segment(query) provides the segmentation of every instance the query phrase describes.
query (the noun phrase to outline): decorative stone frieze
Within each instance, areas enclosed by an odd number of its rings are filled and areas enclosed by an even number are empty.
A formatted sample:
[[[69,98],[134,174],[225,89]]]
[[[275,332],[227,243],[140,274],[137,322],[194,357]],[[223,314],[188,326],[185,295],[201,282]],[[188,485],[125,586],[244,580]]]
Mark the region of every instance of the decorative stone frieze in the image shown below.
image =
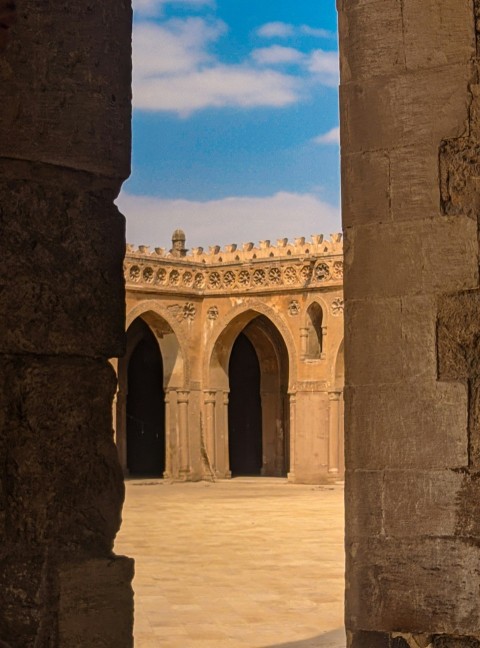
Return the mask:
[[[258,248],[252,243],[246,243],[239,247],[235,244],[226,245],[223,249],[216,245],[210,246],[208,253],[201,248],[193,248],[191,253],[180,256],[165,252],[165,248],[156,247],[152,253],[149,246],[141,245],[136,248],[128,244],[125,262],[125,277],[128,289],[150,290],[170,292],[174,290],[183,293],[201,294],[235,292],[268,292],[286,288],[294,290],[318,286],[339,286],[343,280],[343,252],[341,234],[334,234],[328,242],[322,235],[313,235],[310,242],[303,237],[296,238],[294,244],[289,244],[287,239],[279,239],[276,246],[265,240],[260,242]]]

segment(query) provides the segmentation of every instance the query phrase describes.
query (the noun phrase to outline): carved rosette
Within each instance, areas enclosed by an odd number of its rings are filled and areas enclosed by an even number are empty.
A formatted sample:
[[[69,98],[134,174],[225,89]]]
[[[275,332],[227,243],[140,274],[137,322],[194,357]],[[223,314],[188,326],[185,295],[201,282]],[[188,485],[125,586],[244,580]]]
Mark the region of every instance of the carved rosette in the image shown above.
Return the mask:
[[[187,264],[174,266],[170,263],[159,265],[158,261],[149,255],[149,263],[144,263],[127,257],[125,265],[125,277],[127,282],[146,286],[169,287],[182,291],[223,291],[227,290],[232,291],[292,288],[310,287],[329,282],[341,282],[343,278],[343,261],[339,258],[318,259],[309,263],[301,260],[287,260],[282,264],[275,258],[274,265],[266,263],[252,267],[227,267],[223,269],[200,269],[193,264],[189,268]]]
[[[332,302],[331,309],[332,315],[336,317],[342,315],[343,315],[344,309],[344,302],[343,298],[337,298]]]

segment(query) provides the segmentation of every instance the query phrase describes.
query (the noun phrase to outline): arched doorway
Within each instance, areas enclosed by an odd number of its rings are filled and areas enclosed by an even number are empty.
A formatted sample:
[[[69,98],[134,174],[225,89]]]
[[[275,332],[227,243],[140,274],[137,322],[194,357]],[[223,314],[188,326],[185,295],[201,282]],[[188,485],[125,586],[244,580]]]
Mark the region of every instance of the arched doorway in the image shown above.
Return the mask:
[[[261,381],[261,374],[259,360],[253,344],[244,333],[240,333],[234,343],[229,360],[229,377],[230,391],[228,415],[229,459],[231,475],[260,475],[263,466],[262,451],[262,413],[260,387]]]
[[[126,448],[128,473],[132,475],[141,475],[162,476],[165,469],[165,407],[163,383],[163,364],[160,350],[154,335],[146,323],[140,317],[131,325],[128,336],[136,341],[128,362],[126,405]]]
[[[279,331],[267,316],[256,313],[250,313],[247,322],[233,340],[228,364],[228,382],[229,394],[228,417],[228,447],[230,467],[233,476],[244,474],[254,474],[266,476],[286,476],[289,469],[289,432],[288,381],[289,368],[287,347]],[[235,327],[243,320],[241,316]]]

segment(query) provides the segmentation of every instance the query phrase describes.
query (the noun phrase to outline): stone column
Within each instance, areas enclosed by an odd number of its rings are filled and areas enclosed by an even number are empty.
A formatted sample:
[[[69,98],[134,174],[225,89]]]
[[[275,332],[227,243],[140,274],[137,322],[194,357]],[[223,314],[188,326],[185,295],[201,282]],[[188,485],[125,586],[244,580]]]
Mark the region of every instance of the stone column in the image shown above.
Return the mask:
[[[346,623],[350,645],[355,648],[420,645],[446,648],[479,645],[480,538],[477,453],[471,443],[480,445],[480,402],[470,383],[479,375],[480,306],[478,268],[478,175],[480,132],[479,53],[479,2],[445,0],[364,2],[337,0],[339,10],[341,72],[342,213],[345,237],[346,493]]]
[[[216,393],[215,391],[205,390],[204,393],[205,415],[205,441],[208,466],[209,471],[215,474],[217,470],[217,466],[215,430],[215,415]]]
[[[223,393],[223,429],[222,431],[224,447],[224,456],[225,478],[231,478],[231,473],[229,465],[229,447],[228,424],[228,415],[229,395],[229,391],[225,390]]]
[[[328,465],[328,472],[333,476],[338,475],[339,471],[339,401],[341,392],[337,391],[329,392],[330,407],[329,408],[329,441],[328,446],[329,450]]]
[[[168,387],[165,391],[164,399],[165,405],[165,470],[163,475],[164,479],[172,479],[172,456],[174,445],[172,442],[171,433],[171,409],[170,396],[173,390]]]
[[[300,330],[300,349],[301,359],[305,359],[307,357],[308,353],[308,343],[309,329],[306,327],[301,327]]]
[[[114,425],[116,443],[120,464],[125,475],[128,475],[127,458],[127,432],[126,409],[126,395],[124,391],[119,389],[116,394],[115,404],[116,418]]]
[[[133,645],[132,560],[112,554],[114,539],[120,525],[124,491],[123,478],[113,437],[112,405],[117,379],[108,359],[124,354],[125,295],[122,264],[125,250],[124,219],[113,203],[130,168],[130,128],[131,8],[128,2],[108,0],[87,5],[82,1],[55,2],[20,1],[8,48],[0,53],[0,461],[2,472],[0,494],[0,632],[3,645],[73,648],[104,646],[129,647]]]
[[[189,455],[189,441],[188,418],[188,405],[190,392],[187,390],[177,390],[178,418],[179,440],[180,466],[180,472],[182,476],[186,477],[190,474]]]
[[[288,480],[294,482],[295,480],[295,462],[296,458],[295,454],[296,448],[295,446],[296,442],[296,392],[288,392],[289,402],[289,431],[290,453],[290,464],[288,476]]]

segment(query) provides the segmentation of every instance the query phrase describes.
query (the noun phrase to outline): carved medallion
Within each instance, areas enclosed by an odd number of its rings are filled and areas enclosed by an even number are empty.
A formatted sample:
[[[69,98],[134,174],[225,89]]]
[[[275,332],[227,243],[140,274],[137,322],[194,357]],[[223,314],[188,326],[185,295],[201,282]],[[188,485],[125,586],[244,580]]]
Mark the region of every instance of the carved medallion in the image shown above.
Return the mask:
[[[212,306],[208,309],[207,314],[207,316],[209,320],[215,320],[218,318],[219,312],[218,307],[216,306]]]
[[[332,303],[331,307],[331,311],[333,316],[338,316],[343,315],[344,309],[344,300],[341,298],[336,298]]]
[[[300,312],[300,305],[298,301],[296,300],[292,300],[289,304],[288,309],[289,315],[292,316],[297,316]]]

